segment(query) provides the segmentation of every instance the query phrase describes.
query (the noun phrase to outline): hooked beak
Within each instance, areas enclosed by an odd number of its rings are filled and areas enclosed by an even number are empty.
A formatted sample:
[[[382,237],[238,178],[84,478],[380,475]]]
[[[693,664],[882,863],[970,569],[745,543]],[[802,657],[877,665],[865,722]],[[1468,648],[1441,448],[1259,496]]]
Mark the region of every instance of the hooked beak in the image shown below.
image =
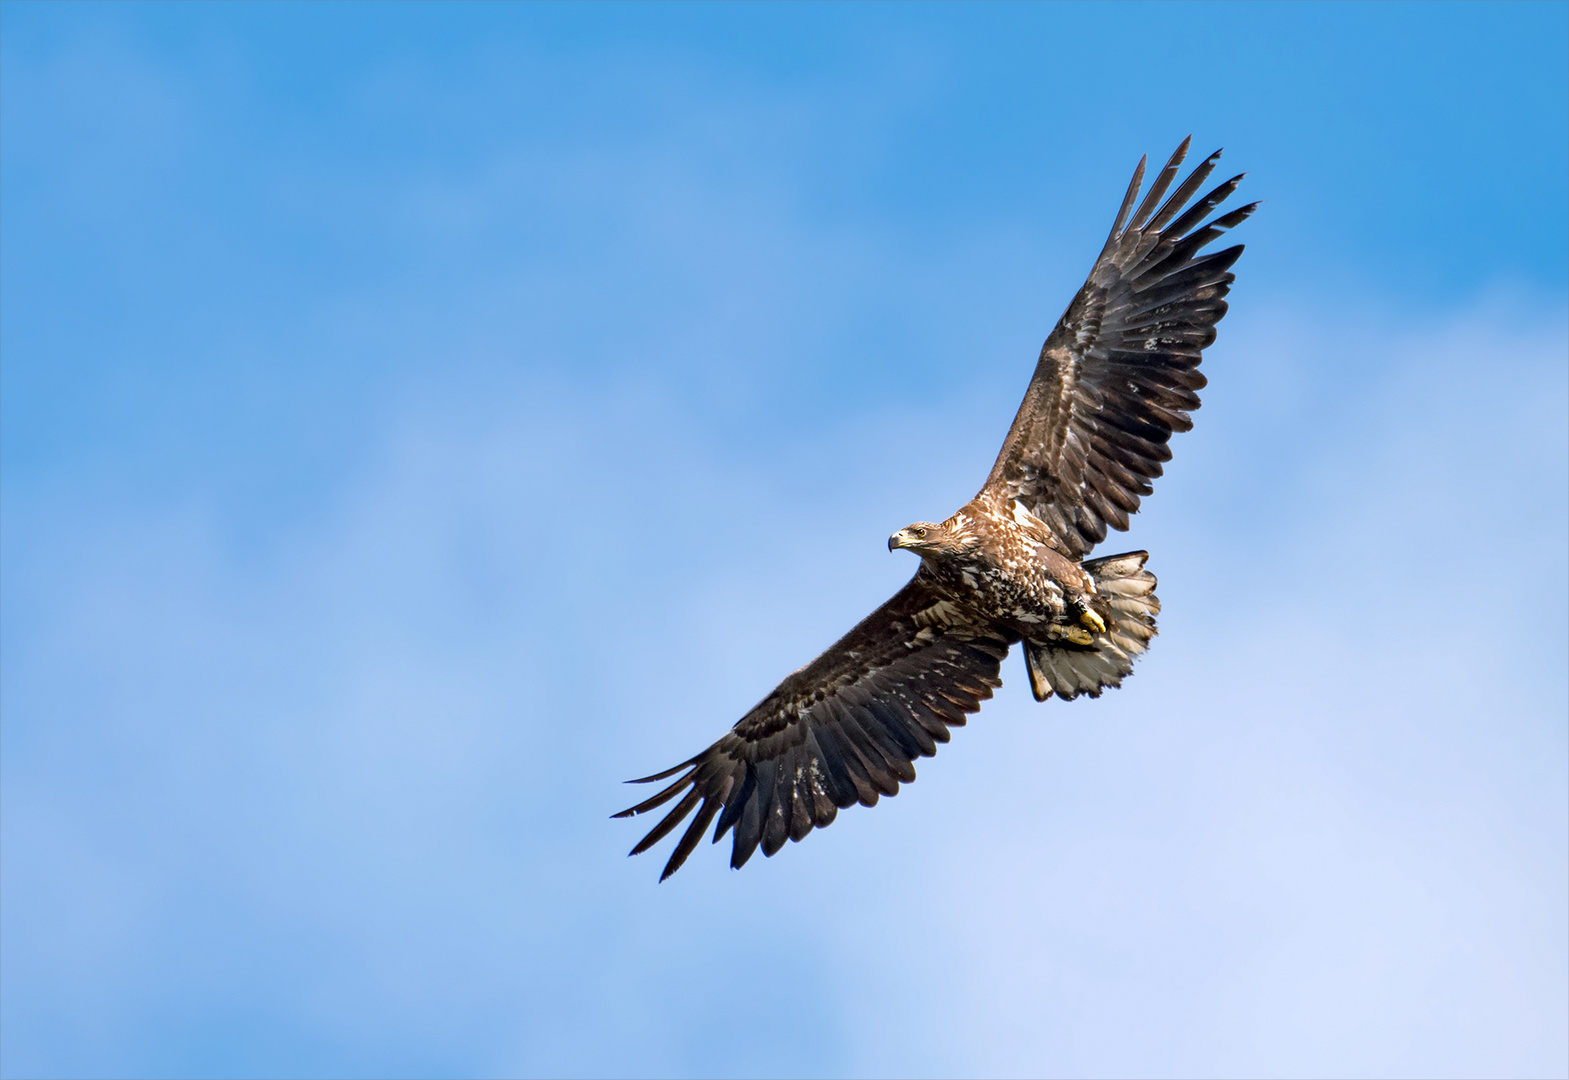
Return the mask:
[[[906,548],[912,546],[914,539],[911,535],[908,529],[902,529],[889,537],[888,544],[888,550],[891,552],[901,548]]]

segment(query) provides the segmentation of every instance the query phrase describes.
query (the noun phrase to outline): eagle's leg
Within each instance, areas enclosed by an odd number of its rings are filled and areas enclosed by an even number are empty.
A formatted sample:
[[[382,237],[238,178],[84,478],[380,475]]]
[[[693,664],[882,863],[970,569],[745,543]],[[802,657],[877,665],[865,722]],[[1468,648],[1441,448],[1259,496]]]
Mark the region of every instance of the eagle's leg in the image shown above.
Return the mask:
[[[1091,645],[1094,639],[1091,633],[1077,624],[1054,624],[1047,627],[1047,641],[1056,641],[1065,639],[1073,644],[1083,646]]]
[[[1098,634],[1105,634],[1108,628],[1101,616],[1093,609],[1085,595],[1070,593],[1067,608],[1067,614],[1086,630]],[[1088,644],[1087,637],[1085,641],[1076,643]]]

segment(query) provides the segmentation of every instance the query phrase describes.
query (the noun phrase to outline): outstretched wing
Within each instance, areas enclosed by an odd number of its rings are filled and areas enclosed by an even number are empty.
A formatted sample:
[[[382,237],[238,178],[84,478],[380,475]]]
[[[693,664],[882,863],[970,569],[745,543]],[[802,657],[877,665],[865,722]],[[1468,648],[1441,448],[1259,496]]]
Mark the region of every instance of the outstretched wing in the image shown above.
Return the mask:
[[[663,881],[682,865],[717,815],[714,842],[733,829],[732,867],[740,868],[761,844],[765,856],[835,820],[838,810],[857,802],[870,806],[915,779],[914,758],[930,755],[1000,684],[999,669],[1017,635],[1002,628],[977,625],[930,589],[921,570],[904,588],[810,664],[791,675],[715,744],[677,767],[636,782],[650,782],[681,774],[669,787],[615,817],[646,813],[682,795],[680,800],[631,852],[635,855],[649,849],[697,810],[660,876]]]
[[[1256,202],[1204,223],[1205,216],[1231,194],[1243,176],[1226,181],[1184,209],[1220,159],[1218,151],[1196,168],[1162,204],[1191,142],[1185,139],[1135,210],[1146,163],[1141,159],[1105,246],[1088,279],[1045,342],[1031,384],[982,493],[1018,502],[1048,526],[1063,554],[1080,559],[1106,536],[1107,525],[1124,531],[1170,455],[1167,443],[1173,431],[1188,431],[1206,379],[1198,370],[1203,349],[1213,342],[1234,275],[1228,271],[1244,249],[1239,245],[1203,255],[1202,248],[1253,213]]]

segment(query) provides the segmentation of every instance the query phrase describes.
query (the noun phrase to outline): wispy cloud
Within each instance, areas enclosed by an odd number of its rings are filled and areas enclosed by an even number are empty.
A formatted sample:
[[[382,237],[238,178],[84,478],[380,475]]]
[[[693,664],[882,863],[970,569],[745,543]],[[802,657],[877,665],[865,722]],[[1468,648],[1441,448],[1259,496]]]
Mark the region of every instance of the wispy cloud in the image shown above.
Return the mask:
[[[773,462],[737,461],[693,436],[676,402],[519,382],[490,395],[403,404],[362,481],[262,557],[228,548],[200,513],[57,505],[35,494],[8,542],[7,751],[7,975],[35,989],[7,1004],[7,1024],[70,1035],[82,1069],[115,1071],[136,1031],[229,1032],[262,1071],[291,1067],[266,1048],[276,1028],[350,1069],[429,1060],[455,1071],[1162,1073],[1553,1072],[1563,1048],[1564,738],[1562,314],[1493,307],[1406,331],[1327,324],[1280,339],[1290,315],[1237,317],[1217,366],[1239,375],[1206,408],[1132,542],[1150,547],[1167,604],[1163,636],[1129,687],[1098,702],[1035,706],[1016,677],[903,796],[734,876],[712,852],[657,890],[652,865],[620,859],[634,836],[605,816],[627,798],[615,783],[694,751],[909,572],[871,541],[924,508],[925,492],[976,472],[948,460],[893,461],[906,433],[957,424],[967,454],[990,419],[930,404],[778,443]],[[1350,401],[1326,402],[1313,367],[1326,351],[1380,365]],[[768,1023],[781,1007],[815,1034],[795,1048],[720,1034]],[[1312,434],[1260,489],[1260,425],[1268,417],[1285,440]],[[198,1071],[214,1052],[197,1040],[159,1068]]]
[[[1561,177],[1562,94],[1529,111],[1549,35],[1508,30],[1562,8],[1508,8],[1486,37],[1480,8],[1424,9],[1396,27],[1346,35],[1328,14],[1139,9],[1138,35],[1215,59],[1162,91],[1093,77],[1130,28],[1120,8],[816,9],[726,9],[707,23],[672,8],[387,8],[375,24],[334,9],[206,8],[6,8],[4,138],[3,838],[0,970],[6,1074],[1561,1074],[1565,1067],[1565,370]],[[904,793],[733,875],[710,849],[662,887],[618,811],[632,796],[620,783],[691,754],[904,581],[912,567],[880,541],[906,521],[950,512],[983,478],[1049,323],[1080,279],[1138,151],[1160,152],[1194,125],[1226,135],[1267,209],[1255,218],[1197,423],[1123,545],[1149,548],[1165,604],[1161,638],[1125,688],[1096,702],[1033,704],[1015,657],[1004,689]],[[1473,62],[1436,70],[1430,57],[1462,40]],[[1432,206],[1487,205],[1435,225]],[[1325,104],[1357,96],[1357,124]]]

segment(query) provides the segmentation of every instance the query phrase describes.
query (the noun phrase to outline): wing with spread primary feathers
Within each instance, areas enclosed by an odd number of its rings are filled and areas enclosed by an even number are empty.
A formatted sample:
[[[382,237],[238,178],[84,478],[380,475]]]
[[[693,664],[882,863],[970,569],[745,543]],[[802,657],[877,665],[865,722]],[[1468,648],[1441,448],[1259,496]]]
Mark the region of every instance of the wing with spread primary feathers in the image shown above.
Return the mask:
[[[919,571],[909,584],[810,664],[791,675],[715,744],[681,765],[636,783],[679,777],[655,796],[615,816],[626,817],[648,812],[680,796],[679,801],[631,852],[636,855],[653,846],[696,811],[661,875],[663,881],[682,865],[716,817],[713,842],[733,830],[732,867],[741,867],[760,845],[767,856],[834,820],[839,809],[857,802],[870,806],[915,779],[914,758],[931,755],[1000,684],[999,667],[1017,636],[1007,630],[974,624],[931,590]]]
[[[1051,529],[1064,555],[1080,559],[1105,537],[1108,525],[1123,531],[1170,455],[1167,443],[1173,431],[1188,431],[1206,378],[1197,370],[1203,349],[1214,341],[1233,276],[1228,270],[1243,251],[1240,245],[1206,254],[1201,249],[1253,213],[1255,202],[1204,223],[1205,216],[1231,194],[1243,177],[1230,179],[1184,209],[1218,162],[1219,151],[1203,162],[1162,202],[1186,155],[1190,140],[1184,140],[1135,211],[1146,163],[1139,164],[1105,246],[1088,279],[1044,344],[1033,379],[983,492],[1018,501]]]

